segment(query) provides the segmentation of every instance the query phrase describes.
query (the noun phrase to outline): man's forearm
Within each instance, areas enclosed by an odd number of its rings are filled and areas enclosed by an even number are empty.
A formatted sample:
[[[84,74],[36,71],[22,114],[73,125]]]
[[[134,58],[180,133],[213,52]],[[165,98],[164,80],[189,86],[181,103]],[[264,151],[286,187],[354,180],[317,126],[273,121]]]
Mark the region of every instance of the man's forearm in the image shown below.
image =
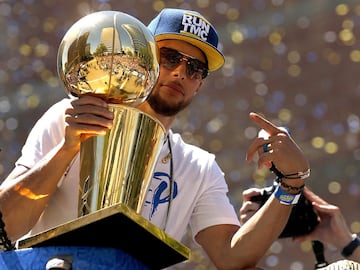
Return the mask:
[[[255,266],[272,244],[278,237],[284,228],[288,220],[292,207],[288,205],[281,204],[277,199],[271,196],[264,205],[264,206],[259,209],[254,216],[243,225],[234,236],[232,240],[232,246],[234,254],[239,254],[251,262],[251,265]]]
[[[76,154],[71,152],[65,151],[59,145],[50,152],[31,169],[19,166],[15,168],[11,174],[6,178],[0,188],[0,207],[8,235],[10,239],[14,240],[26,233],[34,226],[48,202],[52,194],[57,188],[58,183],[70,163]]]

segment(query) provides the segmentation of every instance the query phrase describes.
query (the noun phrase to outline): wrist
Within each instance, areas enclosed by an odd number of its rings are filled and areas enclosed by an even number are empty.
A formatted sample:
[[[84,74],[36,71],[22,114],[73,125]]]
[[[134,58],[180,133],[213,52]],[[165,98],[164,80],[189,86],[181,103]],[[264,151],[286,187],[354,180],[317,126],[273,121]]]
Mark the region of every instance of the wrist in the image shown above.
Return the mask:
[[[275,198],[278,199],[281,204],[289,205],[293,205],[297,204],[300,198],[301,194],[301,192],[296,193],[298,194],[293,194],[289,193],[282,188],[280,183],[276,188],[273,194],[274,194]]]
[[[278,183],[285,192],[296,195],[297,194],[302,192],[305,186],[305,182],[303,180],[299,181],[295,180],[288,181],[284,181],[284,179],[279,179]],[[292,183],[289,183],[290,182]]]
[[[284,173],[278,170],[274,164],[273,162],[270,170],[271,171],[276,175],[277,179],[277,180],[288,179],[292,181],[306,182],[305,181],[306,179],[310,177],[310,169],[306,169],[305,171],[301,171],[293,173]]]
[[[292,179],[302,179],[304,180],[310,177],[310,169],[307,169],[307,170],[296,172],[295,173],[283,174],[283,178]]]

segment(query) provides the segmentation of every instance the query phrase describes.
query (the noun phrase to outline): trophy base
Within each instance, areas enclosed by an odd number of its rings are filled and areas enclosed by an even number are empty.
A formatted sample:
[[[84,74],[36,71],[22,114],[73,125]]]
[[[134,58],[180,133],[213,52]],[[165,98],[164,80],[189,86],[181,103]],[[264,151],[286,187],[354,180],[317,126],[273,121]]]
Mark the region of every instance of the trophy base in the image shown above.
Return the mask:
[[[188,248],[172,238],[159,228],[123,204],[118,204],[99,210],[38,234],[19,241],[18,248],[61,246],[82,246],[118,248],[132,256],[147,266],[152,269],[162,269],[189,259],[190,251]]]

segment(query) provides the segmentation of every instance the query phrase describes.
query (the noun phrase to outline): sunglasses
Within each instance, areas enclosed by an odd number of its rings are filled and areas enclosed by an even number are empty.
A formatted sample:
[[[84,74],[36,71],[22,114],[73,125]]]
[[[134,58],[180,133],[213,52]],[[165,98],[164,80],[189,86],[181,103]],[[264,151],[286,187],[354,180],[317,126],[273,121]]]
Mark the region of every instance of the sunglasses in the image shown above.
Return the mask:
[[[182,53],[174,49],[168,48],[163,46],[160,50],[160,64],[169,70],[173,70],[180,65],[182,61],[186,61],[186,72],[189,79],[193,79],[198,80],[207,78],[208,72],[207,64],[197,59]]]

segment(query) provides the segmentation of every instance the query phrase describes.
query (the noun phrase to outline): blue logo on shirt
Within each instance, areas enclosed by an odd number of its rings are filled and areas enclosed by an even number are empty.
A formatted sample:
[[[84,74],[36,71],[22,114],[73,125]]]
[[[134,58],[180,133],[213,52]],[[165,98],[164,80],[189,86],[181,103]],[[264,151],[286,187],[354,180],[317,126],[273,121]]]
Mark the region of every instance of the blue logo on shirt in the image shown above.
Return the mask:
[[[154,183],[157,179],[159,184],[158,184],[154,190],[150,189],[149,192],[153,194],[152,199],[151,201],[146,200],[145,204],[151,204],[151,210],[149,219],[150,221],[152,217],[157,210],[157,209],[160,204],[169,203],[170,193],[170,185],[169,187],[170,180],[170,176],[168,173],[162,172],[155,172],[153,177],[153,181]],[[172,199],[173,199],[177,196],[178,190],[176,181],[173,179],[174,180],[173,195]]]

